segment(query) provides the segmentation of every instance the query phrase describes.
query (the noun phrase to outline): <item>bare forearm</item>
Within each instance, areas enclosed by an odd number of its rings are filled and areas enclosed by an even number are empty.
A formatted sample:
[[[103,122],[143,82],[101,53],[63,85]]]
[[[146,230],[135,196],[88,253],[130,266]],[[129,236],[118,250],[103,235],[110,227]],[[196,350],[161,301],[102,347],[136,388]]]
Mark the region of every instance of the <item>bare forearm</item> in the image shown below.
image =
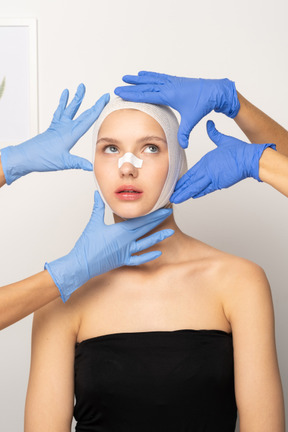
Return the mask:
[[[238,92],[238,97],[240,104],[240,111],[234,119],[237,124],[252,143],[261,144],[268,143],[272,143],[276,144],[277,150],[278,152],[288,156],[288,131],[267,115],[248,101]]]
[[[0,187],[2,187],[6,182],[5,175],[4,177],[4,172],[2,166],[1,159],[1,155],[0,157]]]
[[[268,183],[276,189],[283,194],[288,197],[288,157],[287,157],[280,153],[275,151],[271,148],[267,148],[263,153],[260,159],[259,164],[259,176],[262,181]]]
[[[48,271],[46,270],[26,279],[0,288],[0,330],[1,330],[27,316],[60,296],[59,291]]]

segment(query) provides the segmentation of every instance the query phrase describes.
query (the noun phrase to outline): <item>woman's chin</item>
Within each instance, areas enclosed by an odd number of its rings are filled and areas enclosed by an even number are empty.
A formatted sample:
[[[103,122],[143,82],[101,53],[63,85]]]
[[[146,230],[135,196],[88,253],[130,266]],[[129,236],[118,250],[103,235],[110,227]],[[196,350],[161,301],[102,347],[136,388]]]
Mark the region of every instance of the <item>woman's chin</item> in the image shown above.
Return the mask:
[[[130,212],[132,211],[126,212],[116,212],[112,210],[115,216],[117,216],[122,219],[131,219],[143,216],[149,212]]]
[[[122,219],[130,219],[140,217],[145,215],[151,211],[153,207],[153,206],[146,207],[142,206],[136,206],[128,208],[121,208],[118,206],[114,206],[110,208],[113,212],[115,216],[117,216]]]

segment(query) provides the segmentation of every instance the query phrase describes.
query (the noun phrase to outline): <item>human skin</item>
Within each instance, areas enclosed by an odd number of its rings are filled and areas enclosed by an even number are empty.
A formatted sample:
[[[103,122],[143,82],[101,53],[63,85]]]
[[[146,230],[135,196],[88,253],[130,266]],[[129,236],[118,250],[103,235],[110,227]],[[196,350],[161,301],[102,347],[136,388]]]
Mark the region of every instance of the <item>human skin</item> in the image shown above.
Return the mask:
[[[218,329],[233,334],[235,389],[241,432],[284,432],[284,419],[283,398],[275,345],[273,306],[269,285],[263,270],[253,263],[215,249],[183,233],[177,226],[173,214],[161,224],[161,228],[172,228],[176,233],[156,247],[163,253],[157,260],[135,267],[126,266],[92,279],[74,294],[65,305],[59,299],[35,313],[33,326],[32,363],[26,403],[25,432],[70,432],[73,414],[74,390],[74,367],[75,343],[100,335],[123,332],[162,331],[181,329]],[[101,172],[95,167],[98,182],[104,185],[111,177],[112,185],[105,191],[108,204],[119,214],[114,216],[117,222],[131,214],[139,215],[154,205],[159,197],[154,193],[155,187],[159,191],[156,181],[163,185],[166,177],[165,169],[160,176],[161,164],[155,166],[154,180],[150,182],[150,178],[142,178],[145,163],[148,170],[149,162],[144,160],[142,168],[135,168],[129,163],[122,172],[117,165]],[[141,184],[144,192],[143,199],[130,202],[118,202],[114,196],[115,182],[124,180]],[[121,143],[136,151],[139,135],[116,136]],[[129,131],[133,134],[134,116],[127,113],[122,119],[121,126],[125,132]],[[145,136],[152,134],[153,121],[144,127]],[[146,118],[142,116],[136,130],[141,127]],[[113,127],[111,122],[108,131],[110,137]]]
[[[270,148],[264,149],[264,151],[260,159],[259,164],[259,178],[264,182],[271,185],[273,187],[287,197],[288,197],[288,157],[281,153],[275,151]]]
[[[114,144],[110,147],[120,148],[116,154],[105,153],[104,148],[109,144],[105,142],[97,143],[97,154],[95,168],[98,173],[105,197],[111,195],[113,199],[109,203],[117,213],[120,212],[124,218],[131,218],[150,212],[163,186],[167,175],[169,163],[166,139],[163,129],[153,118],[144,113],[134,110],[129,114],[133,119],[135,126],[134,133],[143,138],[142,131],[148,128],[155,137],[149,140],[134,143],[134,137],[131,130],[127,138],[127,131],[121,129],[122,122],[127,114],[125,109],[118,117],[116,122],[111,123],[108,117],[104,122],[97,138],[107,137],[107,125],[109,132],[109,138],[115,138],[115,129],[118,130],[119,147]],[[48,271],[45,270],[24,280],[0,288],[0,330],[1,330],[23,318],[61,295]],[[114,197],[114,190],[121,185],[130,183],[143,190],[143,196],[139,201],[135,211],[135,202],[124,202]],[[143,159],[143,167],[139,170],[134,169],[130,170],[131,164],[124,163],[118,173],[117,170],[119,157],[129,151]],[[110,173],[109,182],[101,182],[106,176],[107,172]],[[1,165],[0,166],[0,181],[5,179]],[[143,115],[143,120],[139,121],[140,115]],[[109,117],[114,118],[113,112]],[[153,191],[147,193],[148,189]],[[112,173],[117,174],[112,177]],[[157,163],[157,169],[154,168]]]
[[[131,218],[146,214],[152,209],[158,198],[163,187],[168,173],[169,161],[168,151],[165,133],[159,123],[146,113],[133,109],[116,110],[105,118],[99,130],[97,140],[94,167],[95,175],[103,195],[114,213],[120,215],[124,218]],[[130,185],[142,191],[140,198],[130,201],[121,199],[114,191],[123,185]],[[141,168],[137,168],[126,162],[118,169],[118,160],[128,151],[144,161]],[[128,130],[125,126],[128,118],[133,126]],[[105,179],[109,172],[109,182]],[[147,136],[147,130],[149,130],[149,136]]]
[[[1,330],[11,325],[32,313],[46,304],[56,299],[60,294],[58,289],[48,271],[45,270],[36,274],[21,281],[4,286],[0,288],[0,330]],[[6,182],[0,158],[0,187],[3,186]]]
[[[234,119],[237,124],[252,143],[259,144],[272,143],[276,144],[277,153],[270,148],[265,149],[259,161],[259,178],[264,182],[270,185],[283,194],[288,197],[288,131],[246,99],[237,91],[240,104],[240,109],[237,115]]]
[[[288,158],[288,131],[242,96],[239,92],[237,92],[240,105],[240,109],[237,115],[234,119],[237,124],[252,143],[260,144],[271,143],[276,144],[277,151]]]
[[[44,270],[23,280],[4,286],[0,288],[0,330],[1,330],[11,325],[32,313],[43,306],[61,296],[60,295],[59,291],[48,271]]]
[[[0,189],[5,183],[6,185],[6,180],[4,174],[4,172],[2,166],[1,159],[1,155],[0,157]]]

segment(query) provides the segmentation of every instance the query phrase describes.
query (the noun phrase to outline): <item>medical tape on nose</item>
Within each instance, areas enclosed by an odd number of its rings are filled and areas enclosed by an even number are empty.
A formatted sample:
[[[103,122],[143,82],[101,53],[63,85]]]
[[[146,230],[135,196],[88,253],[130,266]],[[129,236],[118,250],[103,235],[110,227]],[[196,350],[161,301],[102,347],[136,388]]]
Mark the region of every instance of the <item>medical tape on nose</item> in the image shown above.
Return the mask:
[[[141,168],[143,163],[143,160],[142,160],[137,157],[132,153],[130,152],[126,152],[123,157],[119,158],[118,163],[118,168],[121,168],[122,165],[127,162],[132,164],[133,166],[137,168]]]

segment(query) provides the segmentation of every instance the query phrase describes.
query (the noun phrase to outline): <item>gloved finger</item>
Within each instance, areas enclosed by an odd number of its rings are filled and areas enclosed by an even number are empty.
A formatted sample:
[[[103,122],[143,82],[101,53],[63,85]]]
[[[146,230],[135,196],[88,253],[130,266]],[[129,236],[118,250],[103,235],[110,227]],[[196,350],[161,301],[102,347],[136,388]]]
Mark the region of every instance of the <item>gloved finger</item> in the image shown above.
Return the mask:
[[[178,141],[181,147],[185,149],[188,147],[189,141],[189,137],[192,130],[195,125],[194,124],[188,125],[187,121],[182,118],[181,119],[181,120],[179,128],[177,134]]]
[[[132,256],[128,259],[126,265],[130,266],[134,266],[143,264],[153,260],[159,257],[162,253],[159,251],[153,251],[144,254]]]
[[[162,221],[161,222],[157,221],[152,222],[148,223],[144,226],[139,227],[138,229],[131,234],[130,232],[130,237],[132,237],[136,239],[138,239],[156,228]]]
[[[127,83],[132,84],[164,84],[164,82],[159,76],[157,77],[153,75],[148,75],[144,74],[146,75],[137,75],[139,76],[131,75],[126,75],[122,77],[122,80]]]
[[[201,160],[200,160],[181,177],[177,182],[174,189],[174,192],[181,188],[188,182],[188,184],[192,183],[195,179],[196,174],[197,176],[197,180],[198,180],[206,175],[204,171],[201,167]]]
[[[160,81],[164,83],[167,79],[172,78],[171,75],[160,73],[149,71],[145,71],[143,70],[138,72],[138,76],[144,76],[148,77],[148,76],[155,79],[155,80]]]
[[[128,93],[140,93],[138,94],[145,93],[157,93],[161,92],[162,89],[160,85],[156,84],[138,84],[140,85],[122,86],[116,87],[114,92],[124,91]]]
[[[85,90],[85,85],[81,83],[78,87],[75,95],[73,99],[70,104],[69,104],[65,110],[65,114],[69,119],[73,119],[79,108],[83,100],[85,94],[86,88]]]
[[[202,197],[217,190],[220,190],[214,186],[212,182],[210,183],[212,184],[208,185],[209,186],[199,193],[193,196],[193,199],[198,199],[196,198]]]
[[[211,180],[206,176],[205,176],[200,179],[194,183],[184,186],[176,192],[172,194],[171,198],[170,196],[170,201],[176,204],[182,203],[183,202],[190,198],[194,198],[195,197],[204,190],[211,185]]]
[[[208,186],[211,182],[211,178],[207,175],[205,171],[201,170],[197,170],[197,172],[195,171],[193,175],[189,178],[187,182],[182,185],[183,186],[174,193],[177,193],[183,191],[186,189],[189,189],[191,193],[191,196],[198,193]]]
[[[121,226],[126,230],[131,232],[136,231],[138,235],[138,230],[142,227],[145,229],[147,225],[151,223],[156,225],[153,227],[155,227],[160,223],[164,221],[167,217],[171,215],[172,211],[172,209],[160,209],[155,211],[144,216],[142,216],[135,218],[122,222],[120,222]],[[149,229],[147,229],[145,233],[144,230],[142,235],[143,235],[149,231]],[[137,238],[142,236],[140,234]]]
[[[105,206],[105,205],[98,191],[96,190],[94,193],[94,202],[91,219],[92,220],[98,224],[100,224],[98,223],[104,224]]]
[[[190,184],[192,180],[191,181],[191,177],[193,177],[193,175],[190,168],[190,170],[185,173],[177,182],[175,186],[173,194],[182,188],[186,183]]]
[[[93,171],[93,166],[91,162],[84,158],[78,157],[79,156],[69,154],[69,155],[67,158],[67,165],[68,165],[66,169],[82,169],[86,171]]]
[[[94,106],[84,112],[75,120],[76,124],[75,128],[74,129],[76,133],[78,139],[85,133],[86,133],[93,124],[97,119],[106,105],[109,101],[110,97],[109,93],[108,93],[101,96]]]
[[[162,103],[161,93],[147,93],[139,92],[139,90],[136,92],[125,91],[124,88],[122,89],[119,88],[114,90],[115,94],[125,100],[134,102],[151,103],[158,104]]]
[[[161,89],[154,85],[141,85],[137,86],[122,86],[115,88],[114,93],[124,99],[129,101],[149,103],[163,103],[163,97],[162,99]]]
[[[206,124],[206,129],[209,137],[217,146],[221,146],[222,143],[223,145],[223,139],[227,138],[227,136],[223,134],[222,134],[217,130],[213,121],[212,120],[208,120]]]
[[[67,102],[68,102],[69,95],[69,91],[68,89],[64,89],[60,97],[59,104],[53,116],[53,120],[60,120],[61,117],[66,107]]]
[[[143,239],[136,241],[131,244],[130,251],[131,254],[142,251],[149,248],[169,237],[173,235],[174,234],[174,230],[170,229],[166,229],[155,233]]]

